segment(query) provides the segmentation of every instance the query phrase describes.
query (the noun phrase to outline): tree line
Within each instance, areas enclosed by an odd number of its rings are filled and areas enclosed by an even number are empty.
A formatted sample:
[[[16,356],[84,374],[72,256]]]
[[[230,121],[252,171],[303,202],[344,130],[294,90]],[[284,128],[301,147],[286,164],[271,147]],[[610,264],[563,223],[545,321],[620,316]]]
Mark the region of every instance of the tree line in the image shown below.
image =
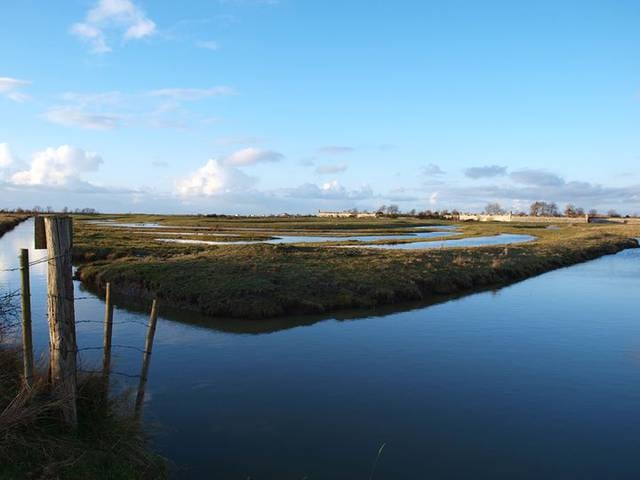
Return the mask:
[[[597,216],[599,212],[595,209],[590,209],[587,213],[583,207],[578,207],[572,204],[567,204],[562,212],[560,210],[558,206],[555,202],[535,201],[530,205],[528,215],[538,217],[552,217],[556,216],[575,217],[582,217],[588,213],[589,216]],[[490,215],[503,215],[508,213],[498,202],[491,202],[486,205],[483,213]],[[620,217],[621,215],[616,210],[612,209],[605,214],[609,217]],[[527,213],[522,211],[513,214],[522,216],[527,215]]]
[[[22,208],[20,207],[12,209],[0,209],[0,213],[29,214],[39,214],[41,213],[52,214],[56,213],[61,214],[67,214],[71,213],[78,214],[86,214],[91,215],[100,213],[94,208],[77,208],[72,210],[65,206],[60,210],[55,210],[52,206],[41,207],[37,205],[31,208]]]

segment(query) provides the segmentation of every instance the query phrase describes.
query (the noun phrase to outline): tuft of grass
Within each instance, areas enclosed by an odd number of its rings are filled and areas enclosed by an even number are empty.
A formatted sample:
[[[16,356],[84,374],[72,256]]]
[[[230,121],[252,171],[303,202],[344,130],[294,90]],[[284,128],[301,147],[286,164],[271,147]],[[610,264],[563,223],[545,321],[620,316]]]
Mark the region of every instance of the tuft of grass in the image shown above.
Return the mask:
[[[94,375],[79,375],[78,380],[78,408],[79,422],[77,430],[71,431],[62,422],[60,396],[50,390],[43,371],[38,372],[33,386],[29,388],[21,383],[21,356],[19,350],[3,346],[0,350],[0,479],[62,479],[154,479],[165,478],[166,472],[164,461],[149,450],[140,425],[129,416],[123,408],[125,397],[105,398],[101,377]]]

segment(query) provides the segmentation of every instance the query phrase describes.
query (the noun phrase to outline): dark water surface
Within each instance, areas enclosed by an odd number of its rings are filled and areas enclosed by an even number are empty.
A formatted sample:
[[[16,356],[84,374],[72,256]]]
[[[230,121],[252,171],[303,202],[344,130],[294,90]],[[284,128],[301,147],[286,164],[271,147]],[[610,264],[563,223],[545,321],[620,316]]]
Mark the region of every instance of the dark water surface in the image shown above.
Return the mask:
[[[265,323],[266,328],[254,328],[251,323],[215,321],[211,329],[191,323],[160,318],[153,357],[145,419],[159,451],[175,462],[174,478],[250,479],[368,479],[380,445],[385,444],[374,479],[638,479],[640,434],[640,250],[629,250],[594,261],[549,273],[494,292],[486,292],[416,310],[352,320],[281,320]],[[47,341],[44,288],[46,264],[31,269],[36,344],[41,352]],[[18,249],[32,243],[32,222],[26,222],[0,240],[0,269],[16,265]],[[77,287],[77,295],[91,298],[77,301],[77,319],[102,320],[103,302]],[[143,345],[144,327],[136,324],[119,324],[114,327],[114,344]],[[102,328],[100,323],[78,324],[79,347],[101,345]],[[116,370],[137,374],[141,358],[136,351],[117,349]],[[117,308],[114,321],[146,320],[146,315]],[[0,287],[18,287],[17,272],[0,273]],[[81,356],[88,367],[101,353],[86,350]]]

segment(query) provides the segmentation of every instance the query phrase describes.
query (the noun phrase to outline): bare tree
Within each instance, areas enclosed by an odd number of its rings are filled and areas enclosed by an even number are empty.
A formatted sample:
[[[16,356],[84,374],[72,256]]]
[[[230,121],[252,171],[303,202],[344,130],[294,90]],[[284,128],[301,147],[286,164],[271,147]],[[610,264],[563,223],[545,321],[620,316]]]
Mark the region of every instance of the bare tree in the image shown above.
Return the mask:
[[[575,217],[576,215],[576,207],[572,204],[567,204],[565,207],[564,211],[564,215],[568,217]]]
[[[564,215],[568,217],[575,217],[582,216],[585,214],[584,209],[580,207],[576,207],[572,204],[567,204],[564,210]]]
[[[485,207],[484,212],[488,215],[502,215],[506,213],[506,211],[502,208],[500,204],[496,202],[491,202],[493,203],[488,203]]]
[[[530,207],[530,216],[559,216],[559,210],[557,204],[554,202],[537,201],[532,203]]]

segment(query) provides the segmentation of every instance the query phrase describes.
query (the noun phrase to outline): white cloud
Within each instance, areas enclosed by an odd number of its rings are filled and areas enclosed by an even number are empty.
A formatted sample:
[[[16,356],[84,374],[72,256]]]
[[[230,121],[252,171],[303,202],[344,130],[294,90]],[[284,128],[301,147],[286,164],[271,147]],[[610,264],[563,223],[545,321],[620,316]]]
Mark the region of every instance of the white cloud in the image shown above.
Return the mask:
[[[84,106],[102,106],[109,105],[109,106],[122,104],[129,101],[128,95],[124,94],[119,91],[89,92],[77,92],[69,91],[61,94],[60,98],[65,101]]]
[[[146,16],[145,12],[131,0],[99,0],[95,6],[87,12],[84,22],[80,22],[71,26],[70,32],[88,42],[93,53],[104,53],[111,50],[107,43],[106,32],[110,30],[119,31],[124,40],[141,39],[154,34],[156,30],[156,24]]]
[[[20,89],[30,84],[30,82],[10,77],[0,77],[0,93],[8,98],[13,101],[17,102],[21,102],[29,99],[29,96],[21,92]]]
[[[138,21],[127,29],[124,35],[125,39],[139,39],[153,34],[155,30],[155,23],[149,19],[145,18]]]
[[[45,119],[52,123],[69,126],[75,126],[86,129],[99,130],[108,130],[116,128],[119,124],[119,120],[118,116],[111,114],[89,113],[78,107],[67,106],[65,107],[56,107],[48,110],[42,115]]]
[[[566,203],[572,203],[585,209],[596,208],[601,211],[605,211],[610,208],[615,208],[622,212],[640,212],[640,185],[618,186],[606,186],[587,182],[575,181],[566,181],[552,174],[538,178],[537,173],[518,180],[527,180],[527,185],[511,185],[475,185],[448,187],[444,187],[439,191],[438,204],[451,208],[457,208],[470,211],[480,211],[488,201],[497,201],[504,206],[509,206],[515,210],[523,209],[527,210],[529,204],[536,200],[551,201],[555,202],[562,206]],[[528,173],[533,170],[523,170]]]
[[[192,101],[199,100],[210,97],[226,95],[231,95],[235,93],[233,88],[226,86],[213,86],[215,87],[201,89],[197,88],[170,88],[153,90],[147,93],[152,96],[165,97],[175,100],[184,101]]]
[[[279,161],[284,157],[281,153],[271,150],[250,147],[238,151],[230,155],[224,159],[224,163],[228,165],[239,166],[245,166],[268,162],[275,162]]]
[[[327,164],[318,166],[315,170],[315,173],[320,175],[342,173],[348,169],[348,165],[345,163],[341,163],[337,164]]]
[[[81,37],[91,45],[91,53],[106,53],[111,51],[111,48],[107,45],[104,33],[101,29],[84,23],[76,23],[70,28],[70,32],[75,35]]]
[[[63,145],[57,148],[50,148],[33,154],[28,170],[20,171],[12,175],[11,182],[18,185],[72,186],[86,183],[79,177],[83,173],[97,171],[103,159],[95,153],[90,153],[78,148],[67,145]]]
[[[4,169],[8,167],[13,164],[14,158],[8,144],[6,143],[0,143],[0,169]]]
[[[350,190],[342,186],[337,180],[333,180],[319,185],[308,183],[293,189],[286,191],[287,196],[295,198],[316,199],[349,200],[351,201],[372,199],[374,195],[373,191],[370,186],[364,185],[359,188]]]
[[[183,106],[184,102],[201,100],[218,95],[230,94],[233,90],[229,87],[213,87],[204,89],[192,88],[173,88],[136,92],[132,93],[116,91],[92,92],[65,92],[58,97],[61,103],[51,107],[41,115],[50,123],[95,130],[108,130],[125,126],[136,126],[150,128],[174,128],[182,130],[190,128],[196,124],[210,124],[214,119],[207,113],[198,113]]]
[[[197,41],[196,43],[196,47],[209,50],[214,51],[218,50],[220,48],[220,44],[218,42],[214,41]]]
[[[256,182],[255,178],[249,176],[237,168],[232,166],[226,165],[218,160],[214,159],[210,159],[205,165],[194,172],[190,175],[176,182],[176,191],[179,195],[184,197],[211,196],[242,191],[249,189]]]
[[[512,172],[510,176],[512,180],[518,183],[534,186],[542,187],[557,186],[561,186],[565,184],[565,180],[561,177],[555,174],[543,170],[531,169],[525,169]]]
[[[506,174],[507,167],[496,165],[485,165],[487,166],[473,167],[469,168],[464,171],[465,176],[472,179],[489,178],[503,176]]]

